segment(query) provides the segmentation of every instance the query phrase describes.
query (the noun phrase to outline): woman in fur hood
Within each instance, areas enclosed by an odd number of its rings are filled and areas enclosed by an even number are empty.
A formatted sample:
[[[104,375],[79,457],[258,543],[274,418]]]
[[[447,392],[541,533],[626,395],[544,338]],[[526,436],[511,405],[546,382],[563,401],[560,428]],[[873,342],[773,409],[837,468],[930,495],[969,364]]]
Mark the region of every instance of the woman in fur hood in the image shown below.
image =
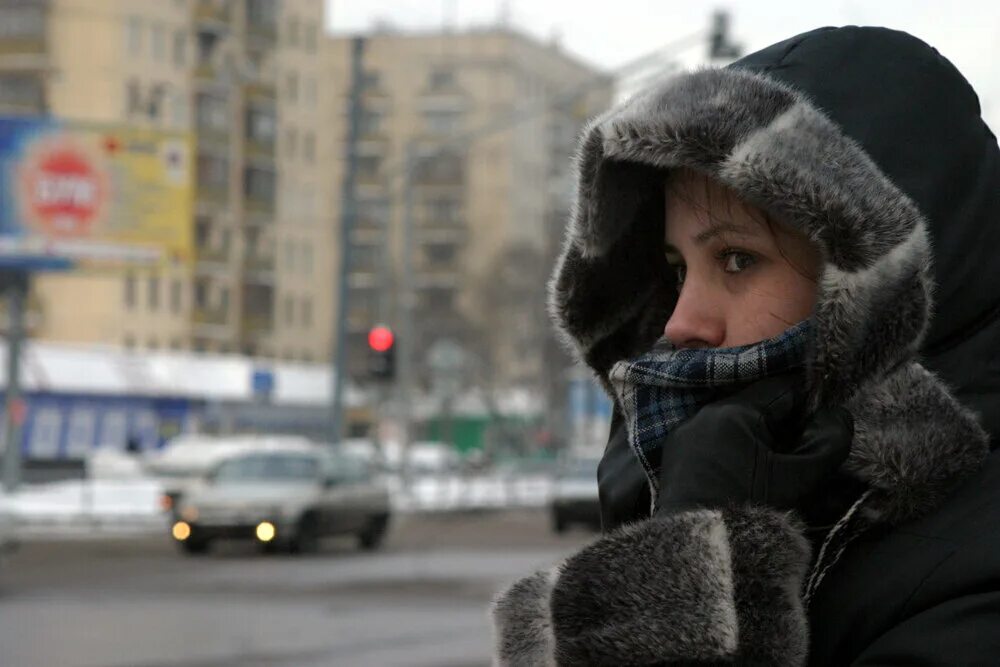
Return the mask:
[[[598,473],[605,535],[551,569],[515,582],[494,603],[497,662],[502,665],[654,665],[669,664],[962,665],[1000,662],[1000,454],[992,454],[1000,428],[1000,262],[1000,152],[969,83],[937,51],[907,34],[886,29],[849,27],[810,31],[743,58],[730,66],[672,77],[592,122],[580,142],[577,202],[550,288],[550,310],[563,337],[604,383],[616,402],[611,436]]]

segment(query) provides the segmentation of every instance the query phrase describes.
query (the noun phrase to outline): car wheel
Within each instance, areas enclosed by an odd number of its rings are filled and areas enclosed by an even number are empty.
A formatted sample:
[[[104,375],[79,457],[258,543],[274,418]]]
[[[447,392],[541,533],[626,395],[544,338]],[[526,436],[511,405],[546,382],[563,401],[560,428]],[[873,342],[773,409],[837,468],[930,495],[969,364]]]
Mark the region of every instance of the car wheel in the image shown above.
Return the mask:
[[[179,542],[182,551],[188,555],[205,555],[210,551],[211,545],[211,541],[206,538],[200,538],[193,535],[186,540]]]
[[[312,513],[307,513],[300,519],[295,533],[289,542],[289,551],[292,553],[312,553],[318,550],[319,546],[320,532],[318,517]]]
[[[389,515],[379,515],[371,519],[366,527],[358,536],[359,545],[361,549],[369,551],[378,549],[382,544],[387,531]]]

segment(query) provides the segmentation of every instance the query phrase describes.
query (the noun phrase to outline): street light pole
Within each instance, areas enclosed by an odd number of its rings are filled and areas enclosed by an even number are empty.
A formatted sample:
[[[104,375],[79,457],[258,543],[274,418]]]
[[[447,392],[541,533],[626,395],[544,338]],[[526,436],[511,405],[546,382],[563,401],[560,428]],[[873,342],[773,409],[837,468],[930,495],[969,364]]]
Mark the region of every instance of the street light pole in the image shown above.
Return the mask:
[[[24,337],[24,315],[28,286],[28,273],[24,271],[8,271],[2,273],[0,280],[7,297],[7,384],[5,394],[6,407],[4,425],[3,487],[7,493],[13,492],[19,484],[21,473],[20,447],[21,441],[21,429],[24,413],[23,403],[21,395],[20,372],[21,349]]]
[[[343,437],[343,399],[346,380],[346,344],[349,290],[350,256],[353,229],[356,216],[356,182],[358,163],[358,153],[357,146],[360,134],[364,77],[363,63],[365,43],[365,37],[356,37],[352,42],[352,80],[349,107],[349,123],[346,147],[345,171],[342,184],[341,234],[339,278],[334,337],[334,351],[331,367],[333,385],[332,394],[330,433],[333,445],[339,444]]]

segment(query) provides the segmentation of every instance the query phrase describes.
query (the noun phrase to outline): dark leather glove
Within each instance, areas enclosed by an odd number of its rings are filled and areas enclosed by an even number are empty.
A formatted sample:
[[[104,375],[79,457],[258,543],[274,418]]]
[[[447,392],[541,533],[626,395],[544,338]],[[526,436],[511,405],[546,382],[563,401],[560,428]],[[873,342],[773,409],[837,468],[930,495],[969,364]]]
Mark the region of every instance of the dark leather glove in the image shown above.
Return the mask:
[[[751,503],[782,509],[799,509],[837,471],[848,455],[853,435],[853,420],[843,408],[823,408],[803,419],[805,396],[801,376],[785,375],[759,381],[731,396],[707,405],[669,434],[663,445],[656,513],[661,515],[696,508],[720,508],[735,504]]]

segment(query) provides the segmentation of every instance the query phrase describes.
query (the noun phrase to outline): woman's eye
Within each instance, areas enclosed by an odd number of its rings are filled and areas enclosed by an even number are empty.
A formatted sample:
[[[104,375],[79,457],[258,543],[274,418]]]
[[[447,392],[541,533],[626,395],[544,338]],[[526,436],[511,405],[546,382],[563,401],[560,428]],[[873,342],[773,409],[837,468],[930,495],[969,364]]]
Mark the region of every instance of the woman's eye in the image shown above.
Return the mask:
[[[728,251],[723,254],[724,264],[724,270],[728,273],[738,273],[752,265],[755,261],[754,256],[744,252],[736,251]]]
[[[672,268],[674,268],[676,279],[677,285],[679,286],[683,284],[686,278],[686,266],[682,265],[676,265]]]

